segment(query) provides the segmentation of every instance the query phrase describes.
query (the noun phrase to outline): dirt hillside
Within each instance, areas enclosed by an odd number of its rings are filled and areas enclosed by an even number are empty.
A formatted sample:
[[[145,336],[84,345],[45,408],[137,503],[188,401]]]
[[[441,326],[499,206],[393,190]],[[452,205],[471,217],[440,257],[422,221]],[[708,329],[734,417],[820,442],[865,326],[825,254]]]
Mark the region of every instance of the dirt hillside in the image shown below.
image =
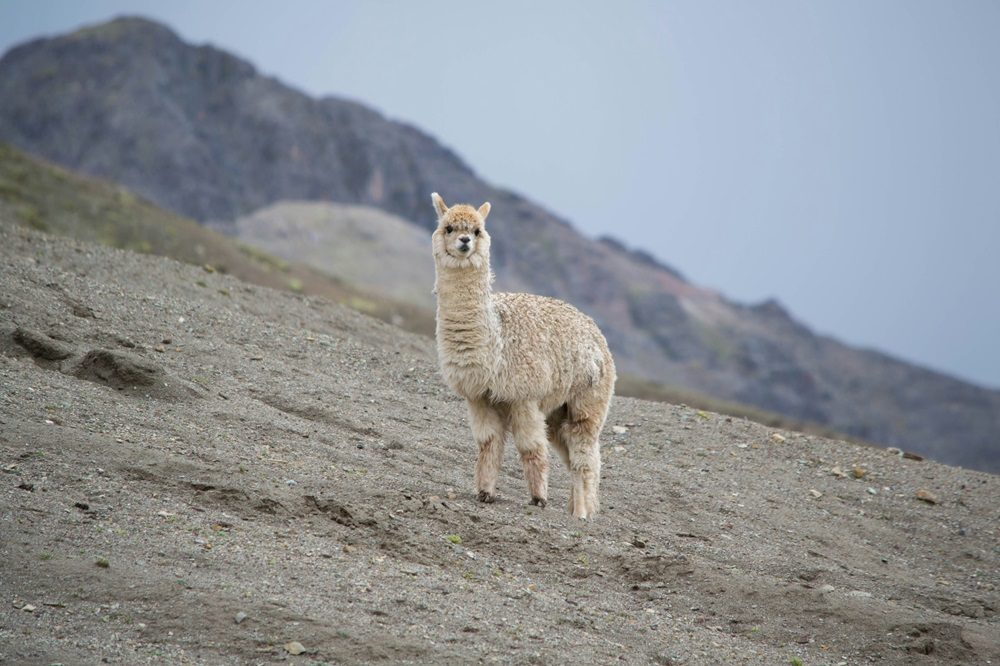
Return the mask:
[[[51,237],[0,222],[0,664],[82,663],[432,663],[885,664],[1000,664],[1000,478],[680,407],[617,399],[603,437],[602,512],[594,522],[577,522],[566,514],[567,475],[555,459],[549,509],[529,507],[518,464],[509,450],[497,504],[479,505],[470,489],[475,455],[462,404],[438,380],[431,342],[325,301],[253,286],[190,265]]]

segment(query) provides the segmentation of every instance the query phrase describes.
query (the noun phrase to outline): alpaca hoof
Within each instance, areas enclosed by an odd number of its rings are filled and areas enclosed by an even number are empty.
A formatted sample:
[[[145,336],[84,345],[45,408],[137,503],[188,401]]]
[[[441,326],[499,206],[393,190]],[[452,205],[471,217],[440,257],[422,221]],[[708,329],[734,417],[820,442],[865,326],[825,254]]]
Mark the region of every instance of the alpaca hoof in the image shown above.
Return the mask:
[[[538,506],[541,508],[545,508],[547,505],[547,500],[541,497],[533,496],[531,500],[531,504]]]
[[[486,491],[479,491],[478,496],[478,501],[485,503],[494,503],[497,497],[495,494],[491,494]]]

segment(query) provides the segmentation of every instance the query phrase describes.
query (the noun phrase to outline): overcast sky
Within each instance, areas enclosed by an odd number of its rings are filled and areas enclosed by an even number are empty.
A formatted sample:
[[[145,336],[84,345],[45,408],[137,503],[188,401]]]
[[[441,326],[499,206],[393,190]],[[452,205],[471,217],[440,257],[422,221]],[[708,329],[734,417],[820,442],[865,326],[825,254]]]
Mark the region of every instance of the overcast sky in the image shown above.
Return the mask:
[[[608,234],[651,252],[696,282],[747,304],[774,296],[809,327],[855,345],[873,348],[995,388],[1000,385],[1000,2],[871,0],[828,2],[501,2],[228,2],[92,0],[0,0],[0,51],[33,37],[56,34],[123,14],[144,15],[167,23],[189,42],[208,42],[247,58],[261,70],[311,94],[347,96],[423,128],[460,154],[483,178],[526,195],[566,218],[590,236]]]

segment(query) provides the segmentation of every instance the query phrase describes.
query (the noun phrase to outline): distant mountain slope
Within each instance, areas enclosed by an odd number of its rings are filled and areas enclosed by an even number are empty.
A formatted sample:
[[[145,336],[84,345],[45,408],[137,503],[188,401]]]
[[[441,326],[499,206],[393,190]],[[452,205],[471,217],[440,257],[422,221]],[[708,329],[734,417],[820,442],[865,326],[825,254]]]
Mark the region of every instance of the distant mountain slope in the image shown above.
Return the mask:
[[[347,205],[322,202],[279,202],[242,217],[224,228],[245,243],[287,260],[301,261],[351,284],[363,285],[367,288],[433,311],[435,303],[431,287],[434,281],[433,261],[428,251],[429,239],[426,233],[403,219],[369,206]]]
[[[374,205],[428,229],[433,221],[427,193],[438,189],[448,201],[493,202],[494,261],[500,287],[565,297],[589,313],[603,326],[623,371],[824,424],[853,435],[917,450],[952,463],[1000,471],[1000,392],[982,389],[872,352],[856,350],[810,332],[774,302],[747,308],[685,281],[678,273],[616,243],[586,239],[560,218],[520,196],[484,183],[452,152],[413,126],[391,121],[359,104],[335,98],[313,99],[257,72],[252,65],[215,48],[188,46],[166,27],[140,19],[122,19],[52,39],[37,40],[11,50],[0,61],[0,138],[50,159],[123,183],[160,204],[200,220],[230,220],[282,199],[321,200]],[[651,218],[651,223],[682,223]]]
[[[251,283],[326,297],[420,332],[433,330],[433,316],[424,309],[393,301],[380,293],[367,292],[301,263],[285,261],[260,250],[239,243],[197,223],[159,208],[118,185],[94,178],[87,178],[33,158],[0,142],[0,218],[36,229],[121,248],[165,256],[230,274]],[[197,297],[202,284],[191,284],[193,297]]]

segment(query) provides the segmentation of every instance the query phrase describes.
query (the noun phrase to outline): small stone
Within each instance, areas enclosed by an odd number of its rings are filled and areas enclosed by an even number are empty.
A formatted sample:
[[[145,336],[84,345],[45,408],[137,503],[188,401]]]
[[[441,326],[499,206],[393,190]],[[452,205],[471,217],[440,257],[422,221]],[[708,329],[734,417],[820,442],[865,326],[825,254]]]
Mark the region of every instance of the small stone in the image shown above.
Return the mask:
[[[247,619],[248,615],[244,612],[240,611],[235,616],[234,620],[236,624],[240,624]]]
[[[823,493],[815,489],[810,489],[809,492],[814,498],[821,498],[823,495]]]
[[[924,457],[918,454],[906,451],[903,451],[902,458],[916,461],[920,461],[924,460]]]
[[[20,489],[25,490],[30,492],[34,490],[34,483],[23,482],[16,486]]]
[[[343,546],[342,550],[345,554],[349,554],[355,551],[355,547],[352,545],[348,544]]]
[[[736,446],[737,448],[744,449],[748,448],[749,445],[746,443],[740,443],[736,444]]]
[[[626,427],[617,425],[612,427],[613,434],[622,435],[627,434],[630,430]]]
[[[25,612],[31,613],[33,612],[37,609],[35,605],[29,604],[25,604],[25,605],[21,607],[21,610]]]
[[[867,489],[867,493],[871,495],[877,495],[878,493],[877,489],[873,488],[874,487],[870,487],[868,488]]]
[[[287,479],[286,478],[285,483],[289,487],[297,485],[297,481],[293,479]]]
[[[861,479],[866,475],[867,471],[863,468],[859,466],[855,466],[852,470],[852,474],[855,479]]]
[[[936,495],[929,491],[922,488],[917,490],[915,494],[916,498],[927,503],[932,505],[937,504],[939,500]]]
[[[300,642],[296,641],[288,642],[284,646],[285,651],[292,655],[299,655],[305,652],[305,648]]]
[[[834,466],[830,471],[831,474],[840,478],[846,478],[847,476],[846,472],[838,466]]]
[[[626,452],[626,448],[623,446],[614,446],[614,451],[618,453],[622,453]]]
[[[824,594],[832,593],[836,589],[833,585],[825,584],[819,588],[819,591]]]
[[[646,542],[638,538],[633,538],[631,543],[634,547],[642,549],[646,548]]]
[[[778,433],[773,433],[771,436],[771,440],[776,443],[783,443],[786,441],[786,437]]]
[[[104,558],[97,558],[95,561],[95,565],[101,568],[109,568],[110,565],[108,560]]]
[[[889,447],[886,449],[887,453],[898,456],[902,456],[904,452],[900,449],[896,447]]]
[[[204,266],[203,264],[203,270],[208,273],[215,273],[215,268],[209,264],[205,264]]]
[[[849,592],[848,591],[847,596],[859,598],[869,598],[873,595],[869,592],[858,590],[853,590]]]

